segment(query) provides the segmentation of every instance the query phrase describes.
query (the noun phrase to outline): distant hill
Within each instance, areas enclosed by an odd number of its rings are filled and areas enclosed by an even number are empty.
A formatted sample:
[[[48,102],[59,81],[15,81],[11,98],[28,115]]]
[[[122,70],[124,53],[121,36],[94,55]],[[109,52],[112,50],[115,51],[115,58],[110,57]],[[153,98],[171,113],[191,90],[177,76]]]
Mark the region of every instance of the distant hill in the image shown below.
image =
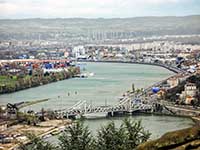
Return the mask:
[[[196,34],[200,34],[200,15],[192,15],[194,16],[174,17],[144,17],[126,18],[104,19],[103,18],[95,19],[74,18],[68,19],[22,19],[16,20],[4,19],[0,20],[0,39],[38,39],[39,34],[41,39],[51,39],[55,38],[62,39],[66,39],[80,37],[90,37],[94,38],[94,36],[102,36],[98,38],[106,37],[107,38],[124,38],[128,38],[140,36],[165,35],[173,35]]]

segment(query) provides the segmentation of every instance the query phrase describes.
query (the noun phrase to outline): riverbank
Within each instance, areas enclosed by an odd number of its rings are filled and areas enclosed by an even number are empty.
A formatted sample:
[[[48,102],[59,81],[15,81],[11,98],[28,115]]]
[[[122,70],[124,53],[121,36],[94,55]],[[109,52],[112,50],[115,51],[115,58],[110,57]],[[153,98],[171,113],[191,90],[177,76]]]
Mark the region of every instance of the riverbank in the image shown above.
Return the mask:
[[[178,68],[163,64],[159,63],[153,63],[134,61],[130,61],[114,60],[94,60],[96,61],[92,60],[78,60],[81,62],[90,62],[105,63],[120,63],[135,64],[147,65],[158,66],[164,68],[175,73],[180,73],[184,71]]]
[[[16,77],[10,76],[1,76],[0,79],[0,94],[4,94],[11,93],[26,89],[34,87],[36,87],[54,82],[61,81],[59,80],[64,80],[70,78],[71,78],[80,73],[80,71],[78,67],[71,67],[67,69],[69,70],[67,71],[64,70],[60,72],[56,72],[43,75],[31,76],[26,75],[28,76],[19,77],[15,76]]]
[[[16,149],[19,145],[23,143],[26,144],[29,142],[31,142],[27,139],[26,135],[29,134],[33,134],[38,137],[43,138],[46,136],[58,131],[65,128],[66,126],[71,124],[72,123],[71,120],[47,120],[49,121],[42,122],[37,124],[37,126],[21,125],[20,124],[18,125],[13,126],[8,130],[2,132],[1,134],[10,135],[19,135],[14,139],[13,139],[11,143],[5,144],[0,144],[0,147],[4,147],[4,150],[12,150]]]
[[[200,126],[195,126],[193,127],[184,129],[167,133],[158,139],[146,142],[140,145],[135,149],[137,150],[164,150],[168,149],[177,150],[183,150],[194,149],[198,150],[200,147]]]
[[[80,74],[80,70],[76,67],[73,68],[69,70],[71,71],[64,71],[56,73],[50,74],[46,76],[40,75],[42,76],[28,76],[28,75],[23,77],[9,76],[0,76],[0,94],[6,94],[15,92],[26,89],[34,87],[36,87],[54,82],[55,82],[67,79],[73,77],[78,74]],[[150,65],[162,67],[171,71],[175,73],[179,73],[182,71],[177,68],[176,68],[162,64],[156,63],[137,62],[129,61],[110,60],[92,61],[94,60],[85,60],[79,62],[89,62],[108,63],[122,63],[135,64]]]

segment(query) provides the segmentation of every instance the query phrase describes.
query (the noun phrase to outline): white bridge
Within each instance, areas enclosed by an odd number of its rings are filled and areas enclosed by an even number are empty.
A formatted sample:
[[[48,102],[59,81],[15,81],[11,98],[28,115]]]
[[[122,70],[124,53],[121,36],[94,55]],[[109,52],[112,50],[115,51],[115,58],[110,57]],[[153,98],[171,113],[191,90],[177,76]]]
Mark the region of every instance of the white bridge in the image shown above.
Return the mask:
[[[152,110],[152,105],[148,104],[143,104],[138,97],[139,96],[130,96],[133,98],[128,97],[124,97],[123,99],[118,102],[118,104],[111,106],[93,106],[85,101],[80,101],[71,107],[70,108],[57,111],[58,114],[63,117],[76,116],[78,115],[83,116],[86,114],[92,114],[104,112],[104,114],[105,112],[108,116],[109,112],[112,117],[115,113],[123,113],[123,114],[127,113],[131,113],[139,111],[148,111]]]

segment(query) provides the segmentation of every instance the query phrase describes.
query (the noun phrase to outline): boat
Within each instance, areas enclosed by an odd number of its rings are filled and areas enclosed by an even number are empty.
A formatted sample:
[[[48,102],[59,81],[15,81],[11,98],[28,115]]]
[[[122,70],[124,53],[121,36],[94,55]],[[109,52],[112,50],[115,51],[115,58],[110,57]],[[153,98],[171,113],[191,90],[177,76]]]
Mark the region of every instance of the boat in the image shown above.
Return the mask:
[[[91,113],[83,114],[82,116],[87,119],[94,119],[103,118],[107,117],[107,112],[98,112],[96,113]]]
[[[92,71],[90,74],[89,72],[89,76],[94,76],[94,73]]]
[[[75,117],[75,119],[81,119],[81,115],[79,114],[78,113]]]
[[[44,139],[46,139],[52,136],[51,134],[46,134],[48,135],[44,135],[43,138]]]
[[[75,77],[82,78],[87,78],[88,77],[86,73],[82,73],[84,74],[79,74],[75,75]]]

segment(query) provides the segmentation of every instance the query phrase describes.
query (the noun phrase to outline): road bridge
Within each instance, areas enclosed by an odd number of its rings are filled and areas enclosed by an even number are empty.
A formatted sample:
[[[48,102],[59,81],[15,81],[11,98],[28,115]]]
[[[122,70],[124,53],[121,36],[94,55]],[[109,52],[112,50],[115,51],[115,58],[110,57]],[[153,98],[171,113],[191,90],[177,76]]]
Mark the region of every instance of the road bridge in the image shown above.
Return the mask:
[[[88,103],[86,102],[88,101],[79,101],[74,105],[71,107],[67,109],[58,110],[56,111],[58,115],[64,117],[68,118],[71,116],[75,117],[79,116],[83,116],[89,114],[94,114],[103,113],[107,116],[110,114],[112,116],[115,114],[128,114],[126,113],[132,114],[133,112],[144,111],[151,111],[152,109],[152,105],[148,104],[145,104],[140,100],[139,95],[135,94],[133,96],[129,97],[125,97],[116,104],[111,106],[94,106]]]

